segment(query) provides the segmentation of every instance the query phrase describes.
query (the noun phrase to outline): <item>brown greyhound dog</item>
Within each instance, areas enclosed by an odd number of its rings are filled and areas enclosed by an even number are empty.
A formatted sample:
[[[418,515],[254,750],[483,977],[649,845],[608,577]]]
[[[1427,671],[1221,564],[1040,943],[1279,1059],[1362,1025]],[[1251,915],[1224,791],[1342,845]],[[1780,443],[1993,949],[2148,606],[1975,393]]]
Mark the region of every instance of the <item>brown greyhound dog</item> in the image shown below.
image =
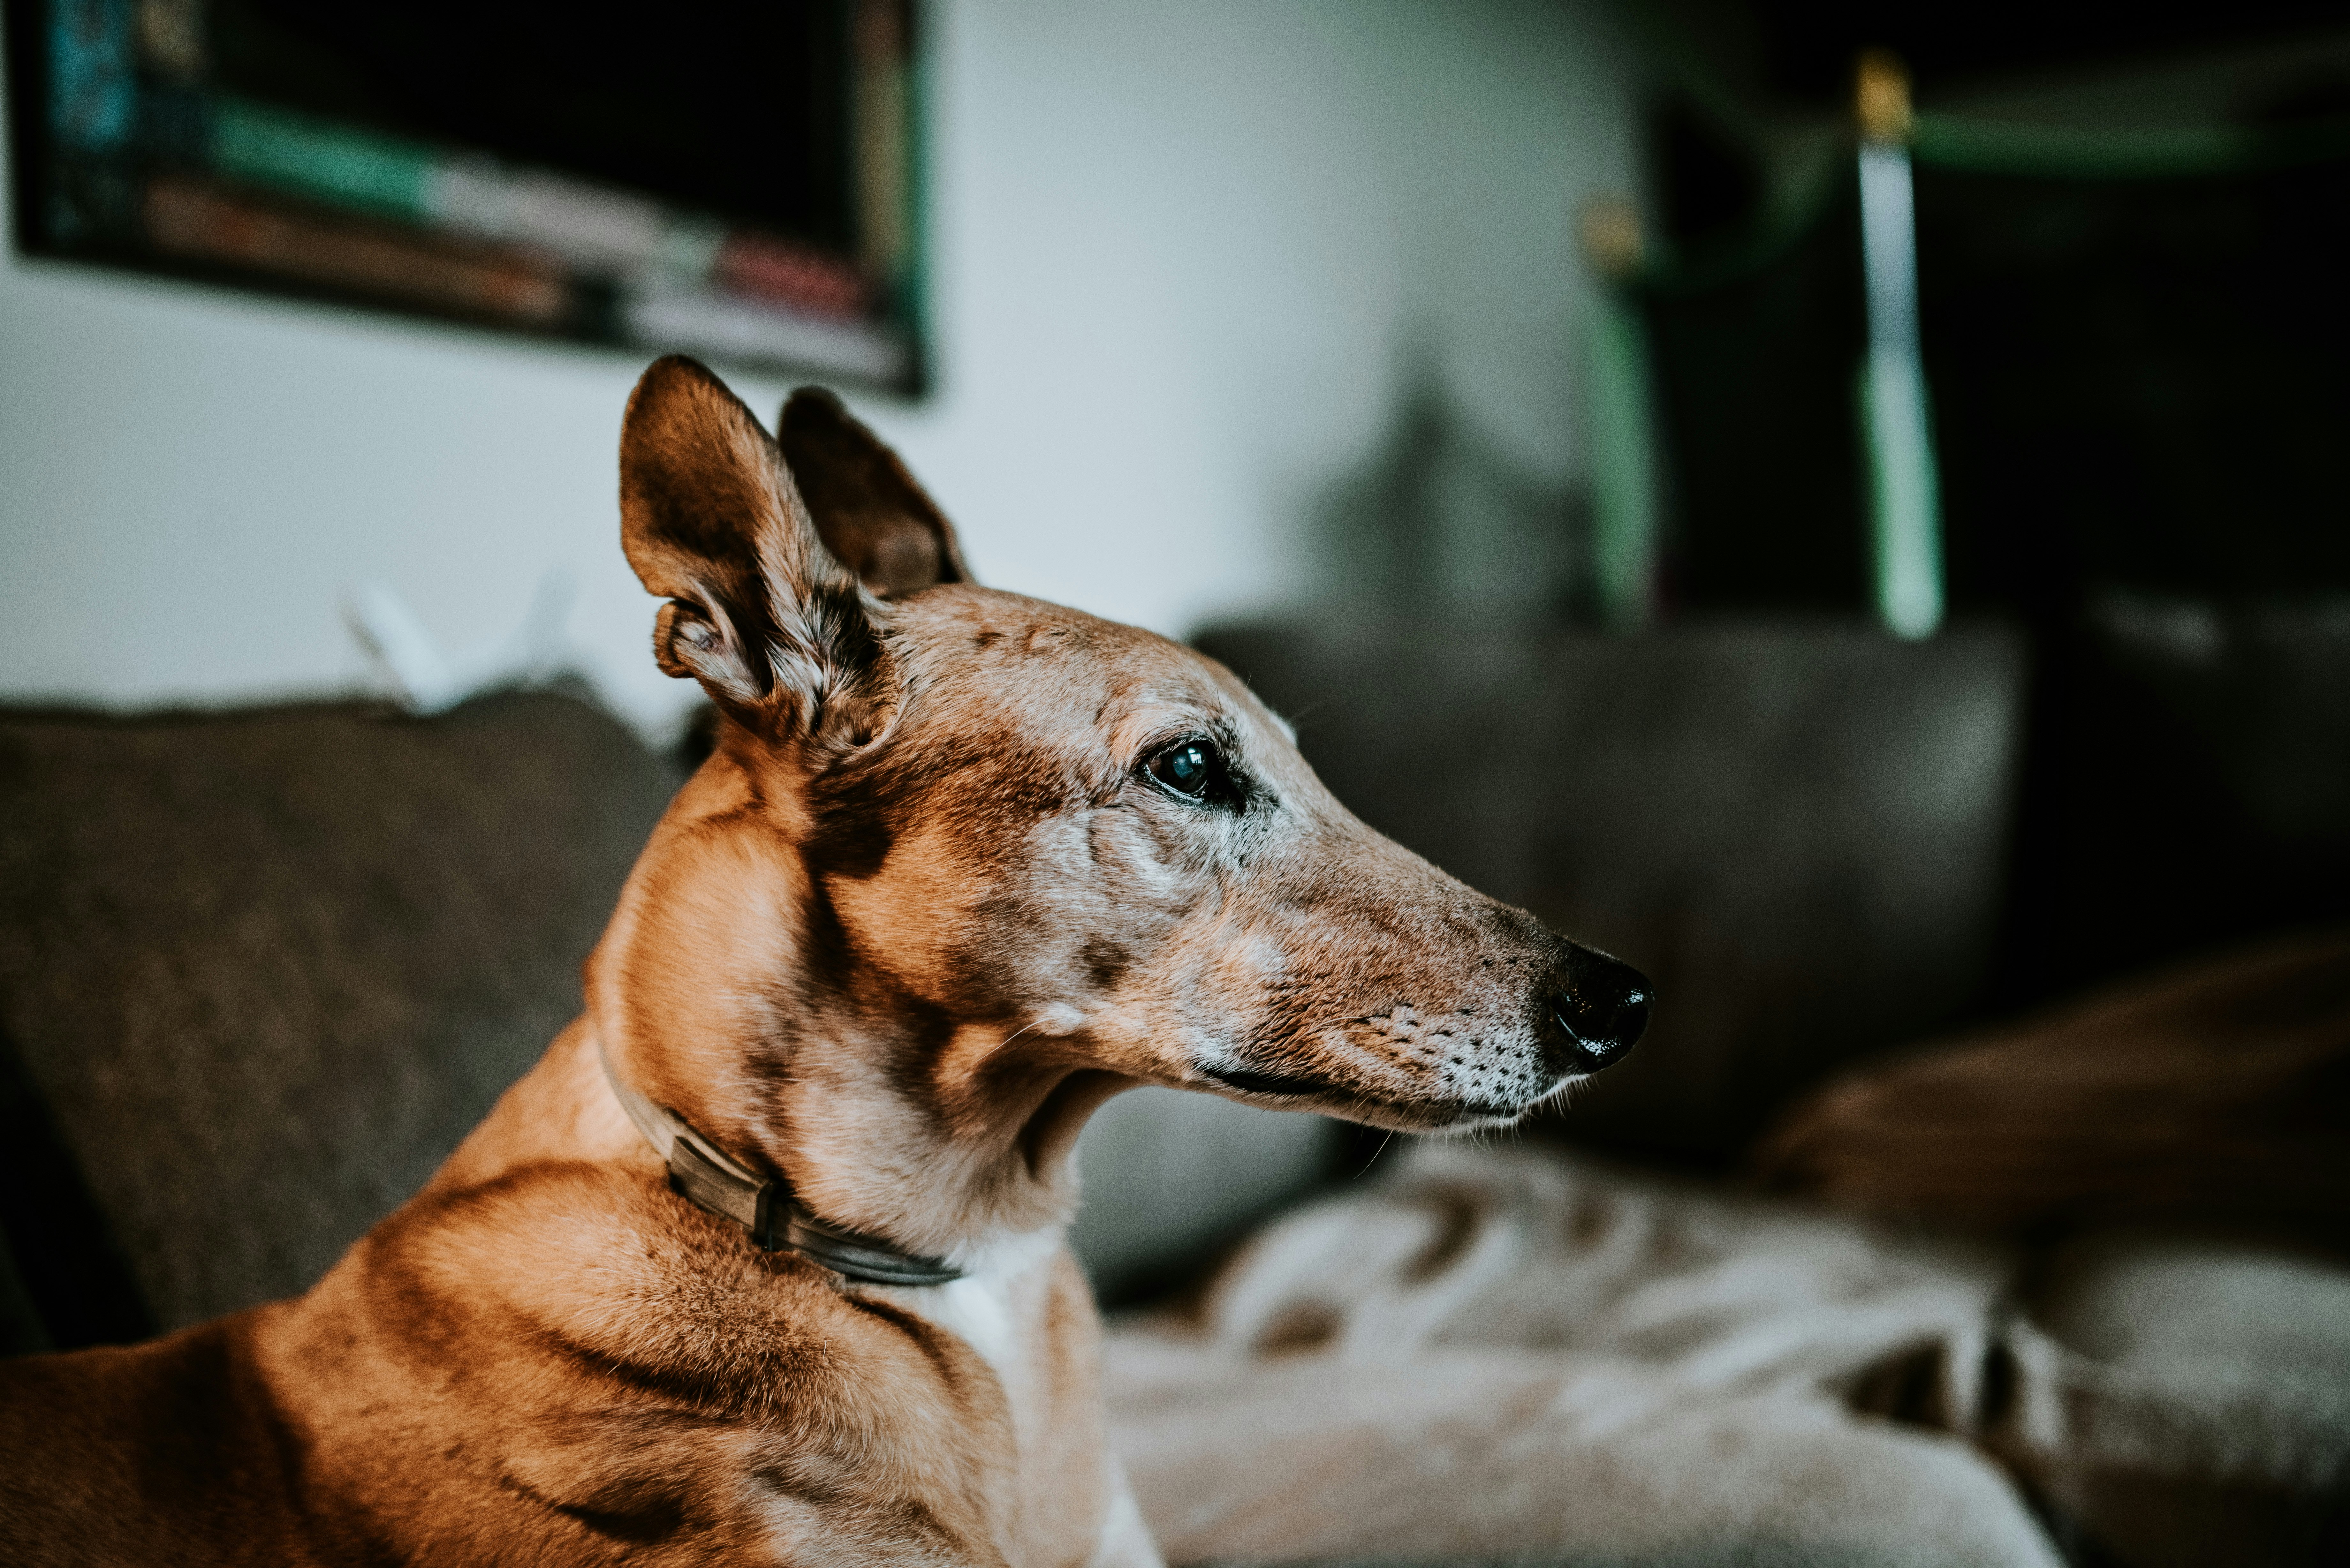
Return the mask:
[[[1503,1126],[1630,1046],[1648,1009],[1638,974],[1466,888],[1362,826],[1320,787],[1282,723],[1222,668],[1158,636],[970,583],[953,532],[894,456],[824,392],[795,393],[772,437],[709,371],[676,358],[650,369],[630,399],[620,443],[624,546],[659,609],[654,654],[663,670],[698,679],[723,715],[716,747],[652,835],[587,971],[586,1010],[419,1194],[359,1241],[310,1293],[140,1345],[0,1363],[0,1557],[12,1563],[1152,1563],[1159,1558],[1102,1435],[1095,1307],[1061,1235],[1076,1203],[1072,1147],[1090,1111],[1121,1088],[1159,1083],[1414,1131]]]

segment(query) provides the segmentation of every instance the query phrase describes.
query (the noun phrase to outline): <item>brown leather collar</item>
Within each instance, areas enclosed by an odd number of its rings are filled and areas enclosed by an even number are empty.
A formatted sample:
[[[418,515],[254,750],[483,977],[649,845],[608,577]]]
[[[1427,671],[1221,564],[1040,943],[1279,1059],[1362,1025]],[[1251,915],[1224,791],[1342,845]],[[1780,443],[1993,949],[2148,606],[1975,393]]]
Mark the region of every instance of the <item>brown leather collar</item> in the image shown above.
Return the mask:
[[[761,1177],[722,1151],[682,1120],[629,1086],[617,1074],[599,1036],[597,1050],[608,1082],[633,1125],[667,1163],[671,1188],[702,1208],[742,1225],[761,1249],[792,1251],[849,1279],[863,1282],[901,1286],[936,1286],[965,1277],[962,1271],[939,1258],[910,1253],[879,1238],[826,1223],[797,1201],[782,1179]]]

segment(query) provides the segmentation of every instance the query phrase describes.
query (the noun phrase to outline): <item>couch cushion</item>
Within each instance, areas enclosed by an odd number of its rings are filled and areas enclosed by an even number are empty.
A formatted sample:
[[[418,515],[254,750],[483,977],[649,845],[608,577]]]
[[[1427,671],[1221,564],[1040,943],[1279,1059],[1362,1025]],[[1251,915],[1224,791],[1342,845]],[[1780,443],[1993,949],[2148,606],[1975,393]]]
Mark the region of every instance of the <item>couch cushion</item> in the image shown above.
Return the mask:
[[[2023,813],[2019,820],[2011,985],[2020,1002],[2119,978],[2162,962],[2282,931],[2350,923],[2350,607],[2340,597],[2228,603],[2108,591],[2093,597],[2077,624],[2051,639],[2037,685]]]
[[[579,969],[675,779],[669,768],[608,715],[566,696],[546,693],[489,698],[430,721],[400,718],[370,705],[317,705],[124,720],[59,711],[0,712],[0,1038],[30,1095],[16,1095],[16,1120],[45,1114],[48,1126],[8,1128],[13,1241],[26,1289],[60,1345],[127,1336],[136,1318],[164,1330],[305,1289],[370,1224],[413,1190],[579,1006]],[[138,1301],[105,1304],[105,1256],[71,1256],[21,1231],[75,1200],[74,1179],[103,1220]],[[53,1136],[78,1170],[27,1157],[18,1133]]]

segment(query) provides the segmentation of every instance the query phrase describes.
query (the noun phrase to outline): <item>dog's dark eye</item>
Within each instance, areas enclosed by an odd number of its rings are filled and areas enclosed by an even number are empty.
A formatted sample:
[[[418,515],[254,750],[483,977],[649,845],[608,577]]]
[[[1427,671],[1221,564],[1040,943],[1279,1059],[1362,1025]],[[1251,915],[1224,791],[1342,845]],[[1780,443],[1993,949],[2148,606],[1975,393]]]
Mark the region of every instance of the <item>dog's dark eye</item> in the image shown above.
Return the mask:
[[[1174,793],[1194,799],[1206,799],[1225,779],[1225,766],[1220,750],[1211,742],[1197,738],[1180,741],[1160,750],[1147,761],[1145,767],[1153,778]]]

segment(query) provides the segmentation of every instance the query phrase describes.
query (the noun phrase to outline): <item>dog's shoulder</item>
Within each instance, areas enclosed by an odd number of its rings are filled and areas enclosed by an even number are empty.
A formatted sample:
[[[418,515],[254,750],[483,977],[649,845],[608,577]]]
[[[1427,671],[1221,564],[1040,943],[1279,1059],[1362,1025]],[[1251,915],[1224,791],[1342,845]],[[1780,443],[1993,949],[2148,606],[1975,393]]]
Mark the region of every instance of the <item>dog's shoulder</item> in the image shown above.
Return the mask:
[[[476,1187],[426,1193],[377,1229],[346,1261],[375,1328],[425,1358],[462,1339],[473,1355],[561,1363],[572,1376],[652,1395],[715,1417],[764,1417],[827,1396],[849,1376],[868,1386],[878,1374],[958,1389],[984,1378],[985,1362],[955,1336],[889,1301],[840,1290],[830,1272],[795,1253],[756,1249],[739,1229],[677,1198],[656,1177],[604,1163],[546,1161],[515,1167]]]
[[[555,1529],[593,1561],[597,1543],[659,1562],[660,1544],[738,1542],[747,1558],[767,1560],[779,1541],[888,1523],[874,1538],[879,1563],[917,1542],[952,1560],[992,1535],[1010,1449],[1004,1397],[987,1362],[960,1336],[882,1293],[850,1293],[806,1259],[752,1248],[741,1231],[671,1195],[654,1175],[605,1163],[549,1161],[516,1166],[479,1185],[430,1189],[375,1230],[268,1339],[270,1381],[289,1394],[334,1492],[369,1494],[370,1512],[408,1524],[432,1516],[483,1543]]]

